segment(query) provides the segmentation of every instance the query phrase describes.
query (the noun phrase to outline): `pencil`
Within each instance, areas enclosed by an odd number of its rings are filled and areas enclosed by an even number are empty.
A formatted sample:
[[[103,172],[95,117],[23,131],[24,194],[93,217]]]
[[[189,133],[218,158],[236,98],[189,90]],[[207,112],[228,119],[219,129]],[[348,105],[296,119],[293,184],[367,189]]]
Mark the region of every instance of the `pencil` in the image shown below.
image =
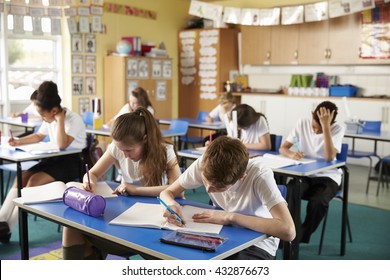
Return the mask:
[[[88,182],[89,190],[91,190],[91,186],[90,181],[89,171],[88,164],[85,164],[86,171]]]

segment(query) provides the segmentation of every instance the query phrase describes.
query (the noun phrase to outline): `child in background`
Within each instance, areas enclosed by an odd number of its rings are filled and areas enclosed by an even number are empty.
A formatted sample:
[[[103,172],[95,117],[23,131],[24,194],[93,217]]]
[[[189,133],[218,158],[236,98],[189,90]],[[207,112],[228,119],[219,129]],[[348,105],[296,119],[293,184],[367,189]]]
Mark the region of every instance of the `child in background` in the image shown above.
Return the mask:
[[[246,104],[240,104],[232,110],[231,114],[236,110],[237,114],[238,137],[246,147],[247,149],[260,150],[271,150],[271,141],[268,122],[264,114],[257,112],[250,106]],[[228,124],[232,127],[232,121]],[[229,117],[232,119],[232,116]]]
[[[21,138],[10,138],[9,143],[12,146],[16,146],[41,142],[48,134],[50,137],[50,141],[56,143],[59,149],[64,149],[71,147],[83,150],[86,146],[86,135],[85,128],[81,116],[60,105],[61,101],[56,84],[50,81],[45,81],[38,87],[35,103],[36,108],[43,120],[43,122],[37,133],[31,134]],[[60,181],[67,182],[77,179],[80,175],[81,160],[79,154],[72,154],[42,159],[39,163],[22,173],[22,187],[33,187],[46,184],[55,181]],[[0,210],[0,242],[7,243],[11,236],[11,230],[17,222],[18,216],[18,210],[13,203],[13,199],[17,198],[17,181],[16,177],[13,185],[8,194]]]
[[[31,120],[40,120],[42,119],[35,106],[35,102],[37,94],[37,93],[36,89],[31,95],[30,97],[30,101],[31,101],[30,105],[25,108],[22,112],[13,113],[12,112],[11,117],[20,117],[22,113],[23,114],[28,114],[28,119]]]
[[[137,108],[142,107],[146,108],[153,116],[154,114],[154,109],[148,96],[147,92],[141,87],[136,87],[131,93],[129,97],[128,103],[125,104],[120,110],[114,118],[109,121],[106,125],[110,129],[116,118],[125,113],[134,112]]]
[[[317,158],[322,158],[328,161],[335,160],[337,152],[341,151],[342,141],[344,134],[344,128],[335,122],[338,109],[335,104],[329,101],[325,101],[318,105],[310,118],[299,120],[296,126],[288,136],[286,141],[282,145],[280,149],[280,153],[290,158],[298,160],[305,156]],[[309,243],[311,235],[317,228],[326,213],[330,201],[338,192],[341,181],[341,170],[335,169],[317,173],[303,179],[301,191],[302,198],[308,200],[306,213],[306,217],[301,227],[300,243]],[[297,138],[299,141],[299,150],[292,150]],[[288,183],[292,185],[299,183],[294,180]]]
[[[210,112],[206,118],[207,123],[208,122],[213,123],[216,118],[220,118],[218,119],[222,122],[226,121],[225,120],[225,115],[230,113],[232,109],[236,106],[234,97],[231,92],[222,92],[219,100],[219,104]],[[211,140],[215,139],[221,135],[227,135],[227,130],[223,129],[218,131],[210,136],[204,138],[203,142],[203,146],[208,145],[208,143],[211,137]]]
[[[160,194],[161,199],[177,214],[186,222],[181,213],[181,206],[173,199],[187,189],[195,189],[204,185],[208,194],[214,205],[224,210],[207,210],[202,213],[197,213],[192,217],[194,222],[205,222],[226,225],[233,225],[246,228],[267,234],[269,237],[227,258],[236,260],[261,259],[269,260],[274,259],[278,248],[279,238],[286,241],[292,241],[295,237],[295,231],[294,224],[286,204],[276,184],[272,170],[254,159],[250,159],[247,149],[240,140],[221,135],[209,145],[204,154],[198,159],[170,186]],[[163,215],[171,223],[181,226],[183,225],[170,213],[166,210]]]
[[[122,183],[115,189],[114,193],[120,195],[158,196],[160,192],[174,182],[181,174],[176,154],[174,150],[174,146],[163,139],[159,128],[152,114],[145,107],[140,107],[133,112],[124,114],[118,117],[115,121],[111,133],[113,141],[102,156],[89,172],[91,187],[89,187],[87,175],[85,175],[83,180],[85,189],[89,191],[93,192],[97,181],[115,162],[119,162],[119,167],[122,172]],[[128,248],[117,246],[89,237],[74,229],[68,228],[64,228],[63,235],[63,255],[64,259],[105,259],[107,253],[118,255],[122,255],[132,253]]]

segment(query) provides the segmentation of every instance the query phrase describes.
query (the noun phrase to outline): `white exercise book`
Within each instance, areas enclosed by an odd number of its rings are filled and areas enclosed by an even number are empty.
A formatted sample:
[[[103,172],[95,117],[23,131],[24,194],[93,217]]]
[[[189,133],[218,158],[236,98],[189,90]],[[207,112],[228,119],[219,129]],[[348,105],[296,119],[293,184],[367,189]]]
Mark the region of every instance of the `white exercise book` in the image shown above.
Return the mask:
[[[260,157],[257,157],[256,159],[272,169],[274,169],[293,165],[297,165],[311,163],[316,162],[316,160],[314,159],[303,158],[299,160],[294,160],[281,155],[269,154],[267,153]]]

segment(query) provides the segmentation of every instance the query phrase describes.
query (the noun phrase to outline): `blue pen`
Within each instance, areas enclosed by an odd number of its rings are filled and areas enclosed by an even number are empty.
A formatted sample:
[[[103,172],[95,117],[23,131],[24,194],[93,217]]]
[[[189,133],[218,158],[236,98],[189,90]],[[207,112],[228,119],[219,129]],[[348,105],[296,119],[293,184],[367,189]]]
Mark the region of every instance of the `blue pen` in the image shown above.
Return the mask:
[[[162,198],[157,197],[157,198],[162,205],[173,215],[174,215],[176,219],[184,225],[184,223],[182,219],[166,204],[163,200],[160,199]]]

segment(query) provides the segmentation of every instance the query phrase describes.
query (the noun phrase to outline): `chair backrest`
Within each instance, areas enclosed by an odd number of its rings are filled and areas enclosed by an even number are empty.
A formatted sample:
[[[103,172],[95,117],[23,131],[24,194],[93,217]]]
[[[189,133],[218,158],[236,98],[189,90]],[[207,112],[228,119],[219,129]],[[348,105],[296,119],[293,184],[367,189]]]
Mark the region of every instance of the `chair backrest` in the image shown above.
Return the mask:
[[[206,121],[206,118],[209,114],[209,112],[205,111],[199,111],[198,115],[197,116],[197,120],[202,122]]]
[[[287,189],[286,185],[277,185],[279,190],[281,193],[284,199],[286,200],[287,194]]]
[[[337,160],[345,161],[347,160],[348,150],[348,144],[344,143],[343,142],[341,149],[341,150],[336,156]]]
[[[382,122],[380,121],[363,121],[364,125],[362,130],[364,134],[366,132],[376,133],[379,133],[381,130],[381,126]]]
[[[187,121],[177,120],[172,120],[172,121],[169,127],[169,130],[174,131],[179,133],[183,133],[187,134],[188,128],[188,123]]]
[[[82,117],[84,124],[89,125],[93,125],[94,113],[92,112],[84,112],[82,116]]]
[[[281,145],[282,141],[282,135],[280,135],[270,134],[271,142],[271,151],[276,151],[277,153]]]

